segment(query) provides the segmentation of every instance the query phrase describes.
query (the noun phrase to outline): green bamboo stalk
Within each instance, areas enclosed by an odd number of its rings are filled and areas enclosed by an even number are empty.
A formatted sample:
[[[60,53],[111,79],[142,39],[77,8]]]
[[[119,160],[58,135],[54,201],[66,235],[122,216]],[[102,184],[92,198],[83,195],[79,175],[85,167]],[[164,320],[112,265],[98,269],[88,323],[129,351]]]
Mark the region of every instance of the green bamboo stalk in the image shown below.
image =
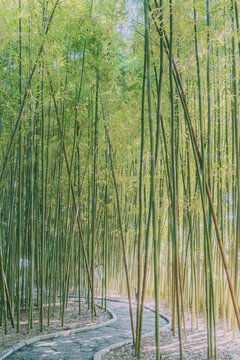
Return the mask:
[[[34,177],[34,151],[33,147],[34,141],[34,119],[31,115],[30,126],[31,131],[30,138],[30,173],[29,189],[30,195],[30,230],[29,228],[30,234],[29,233],[30,239],[30,260],[31,258],[29,282],[30,287],[29,306],[29,317],[28,319],[29,323],[28,327],[32,329],[33,325],[33,302],[34,280],[34,256],[35,252],[34,241],[34,189],[33,185]]]
[[[93,289],[92,293],[91,302],[92,320],[94,320],[94,307],[95,299],[94,301],[95,272],[95,228],[96,214],[97,198],[96,200],[97,194],[96,176],[97,172],[97,163],[98,141],[98,106],[99,84],[99,76],[97,73],[96,88],[95,113],[94,135],[94,151],[93,155],[94,155],[93,171],[92,192],[92,227],[91,225],[92,233],[92,259],[91,263],[92,277],[92,283]]]
[[[105,125],[105,131],[108,143],[109,151],[109,156],[111,165],[112,175],[114,183],[115,190],[117,203],[117,207],[118,219],[120,231],[122,247],[124,261],[124,265],[126,277],[128,294],[129,308],[131,324],[132,335],[133,345],[135,346],[136,341],[135,336],[135,332],[134,325],[132,308],[131,299],[131,293],[130,282],[129,277],[127,260],[126,253],[125,239],[124,239],[121,215],[119,197],[117,185],[114,168],[113,165],[113,160],[111,144],[106,123]],[[104,113],[104,107],[103,109],[103,115]]]
[[[2,250],[0,247],[0,258],[1,276],[1,298],[3,306],[4,319],[4,323],[5,335],[9,334],[8,333],[8,320],[7,309],[6,294],[6,290],[4,280],[4,272],[2,258]]]
[[[176,133],[175,125],[174,102],[173,85],[172,62],[172,55],[173,33],[173,5],[172,0],[169,0],[170,24],[170,30],[169,53],[169,72],[170,94],[171,116],[171,148],[172,170],[172,210],[173,218],[172,216],[173,224],[173,234],[172,232],[173,241],[174,271],[174,283],[176,300],[177,308],[178,332],[179,341],[180,359],[183,359],[183,355],[182,336],[181,332],[180,309],[180,299],[179,272],[179,267],[178,244],[178,236],[177,232],[178,228],[177,224],[178,220],[177,209],[177,164]]]
[[[239,123],[238,114],[238,103],[237,99],[238,95],[237,84],[236,58],[235,50],[234,17],[234,10],[235,10],[237,30],[239,32],[238,20],[237,13],[237,5],[235,0],[231,0],[231,18],[232,36],[231,40],[232,52],[232,90],[233,98],[231,106],[232,107],[233,127],[235,138],[234,136],[235,151],[236,171],[236,193],[237,191],[236,198],[236,220],[235,227],[236,225],[235,256],[234,283],[234,290],[237,295],[238,291],[238,262],[240,238],[240,223],[239,219],[240,213],[240,177],[239,154],[239,136],[238,121]],[[233,322],[233,330],[235,333],[235,319]]]
[[[142,90],[141,125],[141,142],[140,159],[139,182],[139,212],[138,245],[138,273],[137,296],[137,312],[136,335],[136,354],[139,358],[140,349],[138,347],[138,342],[140,334],[139,332],[140,324],[140,315],[141,297],[142,285],[141,287],[142,277],[142,255],[141,250],[142,246],[143,226],[143,178],[144,156],[144,128],[145,130],[144,121],[145,93],[146,71],[146,57],[144,53],[144,68],[143,77]]]
[[[104,310],[107,311],[107,304],[108,284],[108,258],[109,238],[109,233],[108,226],[109,228],[108,221],[108,177],[109,151],[107,146],[106,151],[106,175],[105,196],[105,210],[104,217],[105,215],[104,230],[104,296],[105,294],[104,303]]]
[[[22,160],[23,162],[22,153],[22,145],[21,124],[19,127],[19,154],[18,156],[19,160],[18,169],[18,176],[19,180],[18,187],[18,260],[17,258],[18,263],[18,267],[17,288],[17,332],[21,331],[20,330],[20,292],[21,270],[21,260],[24,261],[24,259],[21,259],[21,247],[22,243],[21,239],[22,229]],[[21,103],[22,89],[22,31],[21,8],[21,0],[19,0],[19,57],[19,91],[20,101]]]
[[[147,84],[148,102],[148,115],[149,119],[150,141],[151,167],[151,190],[152,198],[151,196],[152,216],[152,230],[153,234],[154,256],[154,284],[155,306],[155,331],[156,353],[156,359],[159,360],[160,358],[160,347],[159,324],[159,305],[158,270],[157,241],[158,243],[157,228],[157,214],[156,209],[155,186],[155,158],[154,154],[155,148],[154,135],[152,119],[152,115],[151,82],[151,66],[149,36],[149,31],[148,12],[149,4],[148,0],[144,0],[144,11],[145,33],[146,61]]]

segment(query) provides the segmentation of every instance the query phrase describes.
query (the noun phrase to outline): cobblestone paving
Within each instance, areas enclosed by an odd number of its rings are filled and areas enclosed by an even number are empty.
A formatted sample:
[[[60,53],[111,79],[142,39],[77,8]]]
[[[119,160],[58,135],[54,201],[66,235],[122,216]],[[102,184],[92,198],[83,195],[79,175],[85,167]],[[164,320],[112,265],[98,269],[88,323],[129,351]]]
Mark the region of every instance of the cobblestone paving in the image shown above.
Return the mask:
[[[100,328],[87,331],[68,336],[60,337],[38,342],[24,347],[21,349],[15,352],[6,359],[10,360],[38,360],[42,359],[49,360],[89,360],[93,359],[95,353],[102,349],[123,341],[131,340],[131,328],[129,314],[129,308],[127,303],[112,301],[108,301],[108,308],[116,314],[118,318],[118,320],[112,324]],[[154,320],[155,314],[151,311],[146,309],[144,312],[143,334],[149,333],[154,331]],[[166,325],[166,321],[160,318],[160,325],[162,326]],[[132,306],[135,313],[136,311],[136,306]]]

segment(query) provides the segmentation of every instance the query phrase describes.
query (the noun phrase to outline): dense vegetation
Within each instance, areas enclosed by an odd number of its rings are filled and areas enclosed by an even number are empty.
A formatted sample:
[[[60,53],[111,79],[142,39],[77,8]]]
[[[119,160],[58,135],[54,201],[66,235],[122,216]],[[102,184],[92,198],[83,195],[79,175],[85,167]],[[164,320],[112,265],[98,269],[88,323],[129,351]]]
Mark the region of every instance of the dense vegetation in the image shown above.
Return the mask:
[[[136,353],[140,359],[143,305],[147,295],[155,298],[156,314],[161,299],[166,299],[172,307],[172,332],[178,331],[180,355],[183,359],[182,337],[185,333],[185,311],[191,312],[192,327],[198,326],[198,313],[204,312],[208,334],[208,356],[217,358],[216,339],[216,326],[221,318],[224,329],[233,328],[233,336],[240,326],[239,253],[240,229],[239,108],[239,73],[240,41],[237,0],[117,0],[66,1],[2,0],[0,4],[1,27],[0,40],[0,220],[0,274],[1,284],[0,323],[8,333],[9,322],[19,331],[21,312],[25,309],[29,315],[29,329],[32,325],[35,299],[40,312],[39,325],[43,331],[45,304],[48,308],[48,324],[51,320],[51,310],[60,295],[62,324],[70,290],[79,296],[79,313],[81,313],[81,296],[85,297],[95,317],[95,295],[101,293],[105,309],[107,294],[115,293],[128,294],[133,337]],[[137,324],[132,319],[131,296],[137,286]],[[156,358],[160,360],[159,319],[156,315]]]

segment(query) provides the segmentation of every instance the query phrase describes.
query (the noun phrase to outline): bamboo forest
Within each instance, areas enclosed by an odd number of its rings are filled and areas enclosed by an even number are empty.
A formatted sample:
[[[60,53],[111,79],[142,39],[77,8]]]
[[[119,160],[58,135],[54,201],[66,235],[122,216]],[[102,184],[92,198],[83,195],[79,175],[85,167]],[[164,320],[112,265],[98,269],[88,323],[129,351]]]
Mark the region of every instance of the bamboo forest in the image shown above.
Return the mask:
[[[170,359],[240,359],[240,86],[240,1],[233,0],[0,0],[0,310],[0,359],[93,359],[97,360]]]

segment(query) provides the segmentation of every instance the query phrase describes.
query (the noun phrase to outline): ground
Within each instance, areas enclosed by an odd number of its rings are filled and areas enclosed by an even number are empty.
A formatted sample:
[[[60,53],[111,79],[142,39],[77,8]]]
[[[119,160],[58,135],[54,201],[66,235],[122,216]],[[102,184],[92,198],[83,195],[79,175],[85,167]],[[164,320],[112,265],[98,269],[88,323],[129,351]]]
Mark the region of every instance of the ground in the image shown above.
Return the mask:
[[[102,310],[98,307],[97,310],[97,317],[92,323],[91,312],[85,302],[86,301],[82,301],[82,312],[80,316],[78,313],[78,300],[70,299],[68,305],[68,307],[65,311],[65,318],[64,327],[61,326],[60,311],[60,305],[58,302],[56,305],[55,311],[51,313],[51,318],[49,327],[47,324],[47,308],[44,309],[45,313],[44,328],[43,334],[47,334],[56,332],[61,330],[65,330],[74,329],[82,327],[101,323],[108,320],[110,318],[109,313]],[[41,334],[40,330],[39,319],[39,313],[35,304],[34,317],[33,328],[28,332],[28,314],[23,310],[21,314],[20,333],[17,333],[15,328],[14,330],[9,323],[9,334],[4,336],[4,328],[0,326],[0,352],[18,342],[24,339],[27,339]]]
[[[186,323],[187,341],[186,343],[183,338],[184,356],[184,360],[207,360],[207,334],[205,328],[205,323],[202,316],[199,317],[198,326],[197,330],[195,324],[193,331],[191,329],[191,323],[189,314],[186,314]],[[228,331],[224,333],[221,321],[217,328],[218,360],[240,360],[240,334],[238,330],[236,330],[236,337],[234,341],[232,331]],[[178,336],[173,336],[172,333],[171,327],[160,331],[160,342],[161,360],[175,360],[179,359],[179,347]],[[102,360],[136,360],[134,347],[130,344],[128,344],[114,349],[110,351],[102,357]],[[144,337],[142,344],[141,360],[155,360],[155,340],[154,336]],[[160,306],[160,312],[166,316],[171,320],[171,312],[163,301]],[[154,303],[148,300],[147,306],[153,309],[154,307]]]
[[[131,338],[131,332],[128,303],[126,298],[116,297],[108,302],[109,309],[117,315],[117,321],[99,328],[72,335],[45,340],[24,347],[11,355],[9,359],[26,360],[31,359],[60,360],[80,360],[78,359],[90,360],[99,351],[111,347],[120,342],[127,341]],[[186,314],[186,328],[187,342],[184,340],[184,360],[207,360],[207,352],[206,343],[207,341],[204,319],[201,315],[198,320],[198,330],[195,323],[193,330],[191,330],[191,320],[189,314]],[[179,352],[178,337],[172,335],[171,322],[171,312],[163,301],[160,305],[160,313],[170,319],[170,323],[168,326],[165,320],[161,318],[160,327],[161,359],[175,360],[179,359]],[[83,313],[80,317],[78,314],[78,303],[71,299],[65,318],[66,319],[64,328],[60,327],[60,320],[59,303],[57,307],[55,315],[59,320],[52,320],[50,328],[44,333],[55,332],[61,329],[72,329],[93,324],[91,321],[91,313],[87,308],[85,302],[82,303]],[[224,333],[221,322],[217,329],[218,351],[218,360],[240,360],[240,334],[236,330],[236,339],[233,341],[231,332]],[[149,301],[147,303],[148,309],[145,309],[143,330],[145,336],[142,342],[142,360],[155,360],[155,343],[154,336],[147,335],[154,332],[154,314],[150,309],[154,309],[154,303]],[[38,315],[36,311],[35,315],[34,328],[30,333],[27,333],[27,316],[23,322],[20,335],[14,329],[7,337],[1,336],[0,341],[1,346],[8,347],[21,339],[37,335],[39,331]],[[103,355],[102,360],[136,360],[134,350],[131,344],[127,344],[116,348]],[[100,323],[109,319],[108,315],[98,308],[98,317],[95,323]],[[136,302],[134,301],[133,307],[134,315],[136,312]]]

